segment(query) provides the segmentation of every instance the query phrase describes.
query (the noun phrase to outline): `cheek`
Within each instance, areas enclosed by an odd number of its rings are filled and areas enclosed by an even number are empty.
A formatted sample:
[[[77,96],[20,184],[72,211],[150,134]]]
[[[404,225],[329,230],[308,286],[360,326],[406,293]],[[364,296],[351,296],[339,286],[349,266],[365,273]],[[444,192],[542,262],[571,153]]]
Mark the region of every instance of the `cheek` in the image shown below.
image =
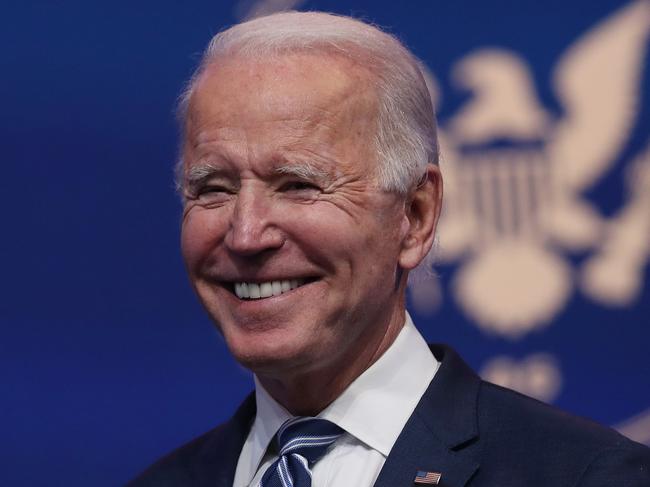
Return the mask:
[[[401,228],[399,220],[392,218],[381,219],[370,221],[365,229],[364,228],[366,237],[362,244],[363,246],[362,251],[363,265],[367,268],[366,272],[378,283],[393,282],[397,272],[398,263],[401,246],[400,241]]]
[[[220,217],[214,212],[198,208],[189,211],[184,217],[181,228],[181,248],[182,254],[187,266],[191,271],[192,266],[204,260],[222,239],[224,232],[224,225],[225,219]]]
[[[333,266],[329,269],[341,271],[343,266],[355,274],[360,273],[370,276],[376,276],[392,266],[396,261],[399,248],[399,226],[391,219],[378,218],[370,213],[357,212],[353,214],[334,208],[326,208],[318,210],[310,208],[286,222],[294,238],[308,255],[316,259],[323,258],[321,264]]]
[[[320,255],[329,259],[333,258],[344,259],[360,247],[364,238],[355,221],[343,212],[329,208],[307,208],[298,213],[285,213],[287,218],[283,227],[288,230],[294,240],[299,243],[307,253],[316,256]]]

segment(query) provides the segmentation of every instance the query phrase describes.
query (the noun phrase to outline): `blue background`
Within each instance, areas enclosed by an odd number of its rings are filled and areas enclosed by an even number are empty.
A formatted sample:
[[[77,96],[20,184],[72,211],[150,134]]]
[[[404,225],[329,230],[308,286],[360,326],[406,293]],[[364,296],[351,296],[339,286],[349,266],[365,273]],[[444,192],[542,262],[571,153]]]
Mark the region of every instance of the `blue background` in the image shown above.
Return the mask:
[[[237,19],[234,2],[142,2],[22,1],[3,6],[0,34],[2,57],[0,140],[2,147],[0,190],[2,218],[0,320],[0,486],[119,486],[164,453],[226,419],[251,387],[251,376],[234,362],[189,288],[178,249],[180,208],[172,185],[172,169],[177,149],[177,133],[172,106],[210,37]],[[614,425],[650,407],[649,311],[650,291],[645,265],[643,294],[627,309],[605,309],[576,292],[553,326],[515,342],[483,333],[447,298],[435,316],[414,316],[427,339],[452,343],[477,370],[494,353],[522,357],[531,351],[552,351],[560,360],[565,382],[557,406]],[[332,11],[369,19],[397,33],[436,74],[446,99],[438,114],[444,121],[468,96],[453,90],[446,74],[456,60],[485,43],[513,49],[531,63],[540,99],[548,109],[560,115],[562,109],[547,81],[566,46],[625,2],[579,0],[419,1],[307,1],[299,7]],[[625,152],[610,174],[588,195],[605,215],[614,213],[624,200],[623,171],[627,155],[642,147],[650,129],[646,56],[640,115]],[[454,267],[439,268],[442,284],[448,283]]]

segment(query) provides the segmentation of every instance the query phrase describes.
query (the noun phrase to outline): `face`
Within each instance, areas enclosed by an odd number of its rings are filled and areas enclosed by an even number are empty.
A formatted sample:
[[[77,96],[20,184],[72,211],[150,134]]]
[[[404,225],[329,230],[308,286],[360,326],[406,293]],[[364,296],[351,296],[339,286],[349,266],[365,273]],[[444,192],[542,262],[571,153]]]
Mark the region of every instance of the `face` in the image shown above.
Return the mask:
[[[374,173],[376,158],[372,144],[376,120],[376,102],[367,72],[342,59],[293,53],[267,62],[231,59],[206,69],[190,101],[184,150],[186,197],[182,227],[182,250],[192,285],[238,361],[259,374],[270,376],[311,371],[346,363],[363,352],[365,345],[380,340],[391,320],[403,320],[399,258],[405,236],[405,214],[403,198],[376,188]]]

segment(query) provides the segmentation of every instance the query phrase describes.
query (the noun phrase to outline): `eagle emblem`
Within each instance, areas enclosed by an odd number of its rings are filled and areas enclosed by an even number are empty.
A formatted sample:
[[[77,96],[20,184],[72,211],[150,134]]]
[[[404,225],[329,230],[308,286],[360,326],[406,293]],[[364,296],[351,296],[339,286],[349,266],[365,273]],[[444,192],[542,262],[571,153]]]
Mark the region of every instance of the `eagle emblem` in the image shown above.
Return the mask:
[[[549,324],[566,304],[576,286],[595,301],[605,305],[623,305],[631,303],[644,284],[643,270],[650,254],[650,144],[629,164],[628,199],[617,214],[605,217],[584,195],[622,158],[638,116],[645,54],[650,30],[650,2],[639,0],[626,5],[591,29],[567,49],[555,67],[551,83],[562,111],[555,116],[539,100],[528,64],[516,53],[500,49],[483,49],[470,53],[453,66],[452,81],[473,94],[469,101],[440,125],[442,172],[445,177],[445,205],[439,229],[438,262],[460,264],[452,277],[451,290],[462,310],[482,329],[514,340]],[[431,313],[441,292],[438,281],[423,281],[410,284],[412,304],[419,313]],[[571,264],[570,254],[590,253],[579,266]],[[428,72],[433,95],[437,94],[435,78]]]

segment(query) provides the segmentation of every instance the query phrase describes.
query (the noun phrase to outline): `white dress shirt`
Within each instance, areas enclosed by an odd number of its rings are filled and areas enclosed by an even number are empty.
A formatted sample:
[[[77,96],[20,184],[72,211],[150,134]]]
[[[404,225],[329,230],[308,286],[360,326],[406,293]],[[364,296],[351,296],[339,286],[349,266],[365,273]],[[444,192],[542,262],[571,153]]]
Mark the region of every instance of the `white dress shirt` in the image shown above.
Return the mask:
[[[337,424],[346,432],[312,468],[312,487],[372,487],[391,449],[436,372],[439,364],[407,314],[405,324],[395,341],[383,355],[348,387],[337,399],[317,416]],[[256,487],[267,468],[277,459],[277,455],[266,451],[278,428],[293,416],[271,397],[255,377],[257,411],[255,420],[239,457],[233,487]]]

